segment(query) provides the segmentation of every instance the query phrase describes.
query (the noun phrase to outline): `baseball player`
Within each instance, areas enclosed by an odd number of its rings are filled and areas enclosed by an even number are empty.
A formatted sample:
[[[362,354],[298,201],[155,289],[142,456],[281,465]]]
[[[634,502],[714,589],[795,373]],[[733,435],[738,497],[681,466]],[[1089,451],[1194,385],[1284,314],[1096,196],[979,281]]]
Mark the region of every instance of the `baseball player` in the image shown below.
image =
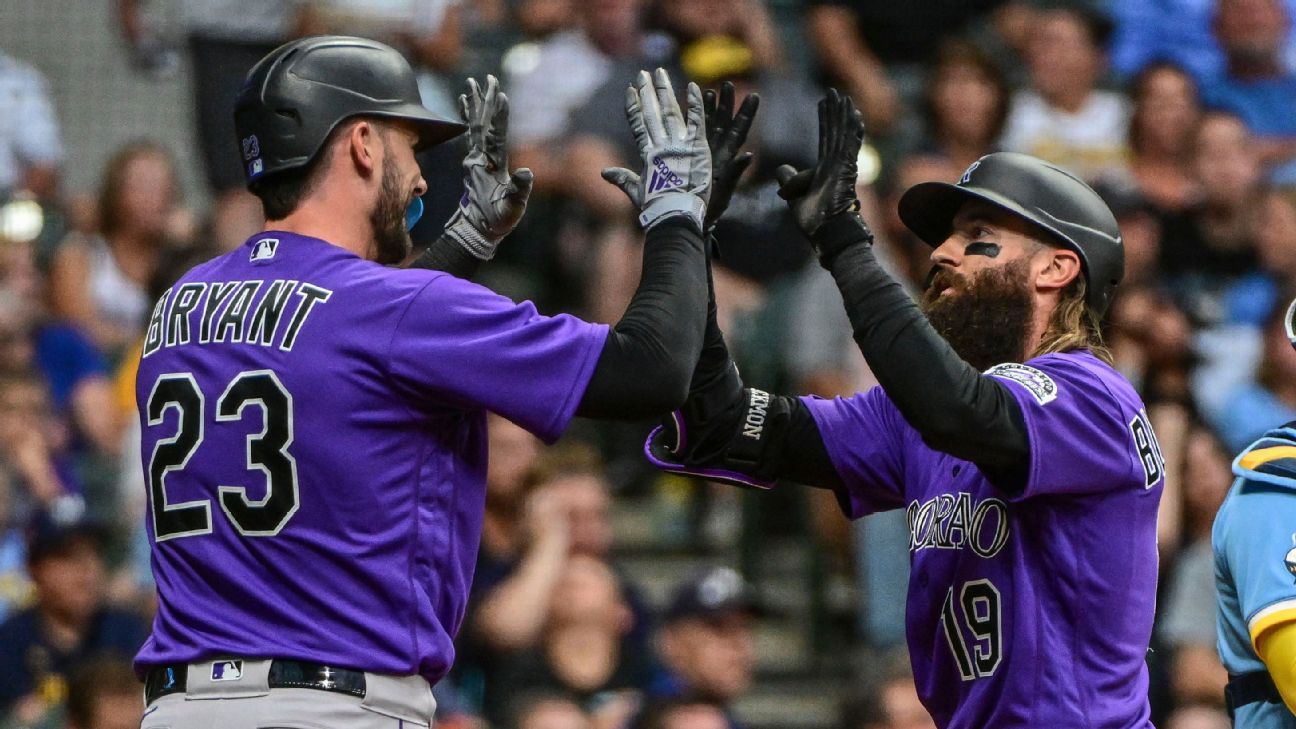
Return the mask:
[[[1271,431],[1243,451],[1232,464],[1237,478],[1216,517],[1212,532],[1218,607],[1218,652],[1230,676],[1225,697],[1236,728],[1243,729],[1296,729],[1296,525],[1296,499],[1292,498],[1296,482],[1296,421]],[[1288,337],[1296,348],[1296,301],[1291,302],[1285,316]]]
[[[647,172],[611,172],[634,194],[646,232],[642,281],[621,321],[611,329],[567,316],[547,317],[434,267],[488,259],[522,214],[532,179],[526,170],[509,171],[505,151],[508,107],[493,78],[462,99],[466,125],[438,118],[421,106],[410,65],[386,45],[358,38],[320,35],[283,45],[253,67],[238,97],[235,116],[249,189],[263,202],[268,223],[241,248],[192,269],[159,299],[150,321],[138,375],[143,460],[149,491],[149,525],[159,605],[151,636],[135,659],[147,690],[143,727],[425,727],[435,711],[430,686],[448,671],[472,575],[484,506],[487,409],[503,415],[548,442],[558,438],[574,415],[636,418],[682,404],[703,335],[706,286],[702,225],[712,180],[700,90],[690,84],[685,118],[664,72],[641,73],[627,93],[627,112]],[[424,186],[413,153],[465,131],[470,137],[463,198],[442,239],[414,270],[385,267],[406,257]]]
[[[646,452],[661,468],[766,489],[781,479],[833,489],[849,518],[887,509],[905,509],[908,518],[912,569],[907,606],[907,636],[919,695],[938,726],[951,728],[1072,727],[1150,727],[1145,660],[1153,619],[1157,564],[1155,524],[1163,471],[1162,459],[1138,395],[1112,367],[1096,326],[1123,272],[1123,247],[1114,217],[1092,190],[1068,172],[1026,155],[993,153],[972,164],[957,184],[926,182],[907,191],[898,205],[901,220],[932,247],[933,272],[917,305],[880,267],[870,246],[873,236],[855,211],[855,163],[864,133],[858,112],[850,100],[832,91],[820,105],[820,154],[817,166],[802,173],[783,168],[780,192],[841,291],[857,342],[881,385],[867,392],[832,400],[780,396],[744,386],[712,318],[687,403],[650,436]]]

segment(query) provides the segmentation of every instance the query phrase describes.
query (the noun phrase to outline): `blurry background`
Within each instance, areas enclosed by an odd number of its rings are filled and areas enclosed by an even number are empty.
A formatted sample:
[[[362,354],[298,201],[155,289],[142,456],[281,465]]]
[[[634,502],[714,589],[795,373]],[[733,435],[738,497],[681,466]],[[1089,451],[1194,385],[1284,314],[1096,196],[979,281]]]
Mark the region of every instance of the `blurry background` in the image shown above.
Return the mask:
[[[242,190],[229,104],[246,69],[273,46],[302,34],[337,32],[374,36],[401,48],[418,70],[426,105],[449,114],[466,75],[498,74],[512,102],[512,162],[538,173],[528,216],[479,279],[501,293],[601,321],[616,321],[637,282],[641,237],[624,196],[597,176],[602,166],[636,164],[620,93],[638,68],[661,66],[711,88],[727,78],[763,100],[749,146],[758,156],[722,223],[716,282],[722,325],[750,384],[829,397],[871,387],[831,279],[818,268],[774,192],[773,169],[814,161],[816,100],[828,84],[852,93],[869,124],[858,190],[887,266],[913,289],[927,272],[929,250],[899,225],[894,202],[911,183],[956,178],[980,155],[1002,149],[1029,152],[1072,168],[1092,182],[1118,215],[1127,247],[1127,272],[1106,326],[1121,371],[1141,390],[1168,462],[1160,528],[1162,578],[1150,664],[1156,725],[1180,729],[1224,728],[1223,672],[1215,652],[1210,523],[1231,481],[1230,457],[1266,429],[1296,417],[1296,361],[1279,316],[1296,287],[1296,0],[141,0],[5,0],[0,6],[0,727],[138,727],[139,691],[128,666],[153,610],[133,393],[134,361],[150,303],[190,265],[239,245],[262,224],[256,202]],[[914,693],[902,635],[909,532],[899,512],[846,523],[829,494],[797,488],[754,494],[653,473],[639,454],[649,423],[597,427],[580,421],[550,450],[510,423],[492,419],[488,506],[474,591],[454,673],[438,686],[438,727],[918,729],[931,726]],[[458,198],[462,142],[425,154],[429,212],[414,233],[419,244],[435,238]]]

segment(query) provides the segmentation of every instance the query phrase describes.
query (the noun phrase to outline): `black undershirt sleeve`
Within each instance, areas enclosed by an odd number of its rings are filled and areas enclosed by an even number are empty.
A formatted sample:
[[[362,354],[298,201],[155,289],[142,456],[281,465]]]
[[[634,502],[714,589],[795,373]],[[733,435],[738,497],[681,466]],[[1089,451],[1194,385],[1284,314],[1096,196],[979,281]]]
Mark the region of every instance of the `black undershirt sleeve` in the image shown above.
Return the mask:
[[[632,420],[664,415],[681,406],[687,396],[690,379],[702,345],[707,291],[703,237],[697,227],[685,216],[677,216],[654,225],[646,234],[641,281],[622,318],[611,330],[576,413],[583,417]]]
[[[1028,433],[1020,407],[1005,384],[982,374],[958,356],[949,344],[936,332],[906,291],[881,268],[867,239],[867,229],[852,215],[841,215],[828,222],[815,239],[824,238],[818,249],[835,251],[827,265],[838,285],[853,329],[854,338],[877,379],[901,413],[931,447],[977,464],[996,486],[1011,494],[1024,490],[1030,454]]]
[[[445,272],[462,279],[471,279],[484,261],[472,255],[457,242],[443,235],[431,243],[427,249],[409,264],[408,268],[420,268]]]
[[[843,483],[830,458],[817,425],[807,407],[798,397],[795,402],[781,441],[778,446],[782,452],[778,478],[816,487],[834,489],[841,487]]]

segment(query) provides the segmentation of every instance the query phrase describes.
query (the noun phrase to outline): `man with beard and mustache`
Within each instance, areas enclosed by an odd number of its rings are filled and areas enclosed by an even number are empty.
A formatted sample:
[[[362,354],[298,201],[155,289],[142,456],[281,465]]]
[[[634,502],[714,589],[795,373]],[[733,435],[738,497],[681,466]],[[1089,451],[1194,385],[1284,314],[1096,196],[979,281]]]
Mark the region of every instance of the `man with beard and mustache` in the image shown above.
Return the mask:
[[[642,284],[615,327],[541,314],[464,279],[519,222],[531,187],[529,170],[510,171],[505,150],[509,104],[492,76],[460,98],[465,124],[438,118],[421,105],[413,71],[393,48],[357,37],[319,36],[288,43],[255,65],[239,94],[235,114],[248,185],[264,206],[267,227],[239,249],[193,268],[157,301],[137,375],[142,457],[149,493],[149,533],[158,594],[158,617],[134,664],[145,681],[146,726],[427,727],[435,709],[431,687],[449,670],[472,579],[485,501],[487,410],[552,443],[575,416],[634,419],[664,414],[682,403],[702,341],[707,286],[703,226],[712,187],[737,176],[722,156],[713,181],[702,92],[690,83],[686,118],[664,71],[642,72],[627,91],[627,117],[641,152],[644,173],[608,171],[636,199],[645,233]],[[464,194],[442,237],[408,269],[388,267],[405,259],[426,186],[415,161],[416,151],[468,131]],[[746,122],[737,120],[732,147],[741,144]]]
[[[911,569],[906,613],[907,639],[920,698],[939,727],[1150,727],[1145,657],[1151,633],[1157,575],[1156,520],[1164,462],[1137,394],[1113,367],[1097,327],[1123,271],[1123,248],[1115,219],[1097,195],[1074,175],[1035,158],[1013,153],[993,153],[972,164],[957,184],[922,183],[900,200],[901,219],[933,248],[933,271],[917,306],[878,264],[855,198],[856,162],[864,127],[851,100],[832,91],[820,105],[820,155],[813,170],[780,170],[781,194],[842,293],[856,341],[881,385],[849,398],[786,397],[744,387],[712,316],[686,404],[649,437],[646,453],[660,468],[763,489],[781,480],[832,489],[849,518],[889,509],[907,510]]]

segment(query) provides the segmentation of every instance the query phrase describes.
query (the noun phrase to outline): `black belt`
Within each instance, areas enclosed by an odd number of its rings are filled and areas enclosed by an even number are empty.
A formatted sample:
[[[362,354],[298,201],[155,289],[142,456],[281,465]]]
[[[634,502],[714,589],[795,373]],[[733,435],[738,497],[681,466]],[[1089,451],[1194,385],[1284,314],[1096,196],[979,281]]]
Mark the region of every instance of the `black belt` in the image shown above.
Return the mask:
[[[1255,671],[1242,674],[1230,675],[1225,691],[1226,705],[1231,718],[1237,709],[1251,703],[1264,702],[1282,704],[1283,699],[1268,671]]]
[[[304,688],[341,693],[361,698],[366,695],[365,672],[300,661],[275,659],[271,662],[268,679],[268,688]],[[188,666],[184,664],[152,667],[145,676],[145,703],[150,703],[163,696],[187,691]],[[213,681],[232,680],[234,675],[241,675],[243,660],[236,659],[201,662],[211,667]]]

